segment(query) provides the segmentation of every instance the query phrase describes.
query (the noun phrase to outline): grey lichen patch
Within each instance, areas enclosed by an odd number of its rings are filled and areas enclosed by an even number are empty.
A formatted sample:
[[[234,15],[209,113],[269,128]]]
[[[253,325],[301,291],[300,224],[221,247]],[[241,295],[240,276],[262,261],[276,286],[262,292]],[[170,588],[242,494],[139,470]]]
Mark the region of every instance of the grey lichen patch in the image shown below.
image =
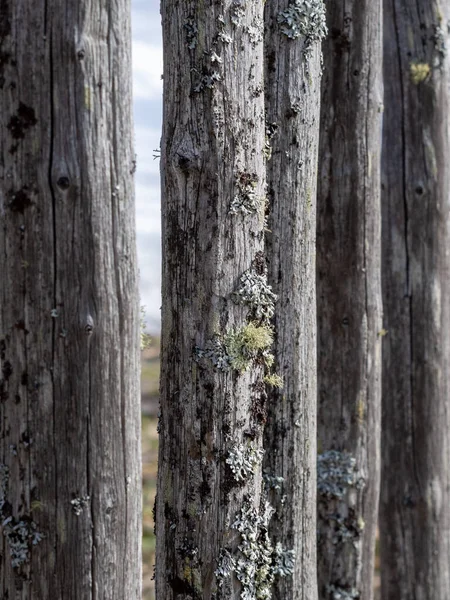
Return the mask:
[[[274,574],[283,577],[291,576],[293,573],[295,562],[295,550],[287,550],[283,548],[282,544],[278,542],[275,547],[274,552]]]
[[[284,483],[285,479],[281,476],[273,475],[266,471],[263,474],[263,481],[267,492],[272,490],[275,491],[281,491],[283,482]]]
[[[214,50],[204,53],[204,59],[209,63],[198,69],[192,69],[195,71],[202,74],[193,87],[194,93],[199,93],[206,89],[214,89],[217,83],[222,81],[222,75],[221,70],[223,62],[222,57]]]
[[[184,28],[186,32],[186,38],[188,49],[192,50],[196,48],[198,42],[197,38],[198,32],[198,28],[195,20],[193,17],[189,17],[184,24]]]
[[[245,6],[243,0],[233,0],[230,9],[230,16],[231,22],[234,27],[239,27],[245,14]]]
[[[203,74],[193,87],[193,91],[196,93],[200,93],[205,89],[212,89],[215,87],[216,83],[222,81],[222,78],[219,72],[215,70],[209,70],[207,73]]]
[[[266,500],[263,504],[262,510],[259,511],[246,499],[231,528],[238,531],[241,538],[236,557],[230,555],[227,562],[227,577],[233,573],[242,585],[240,600],[269,600],[272,596],[272,586],[276,576],[286,576],[292,574],[295,555],[293,550],[285,551],[280,543],[274,548],[268,534],[269,523],[275,510]],[[220,573],[224,569],[216,570]]]
[[[257,175],[246,172],[239,172],[236,177],[236,191],[230,209],[230,213],[234,214],[241,213],[245,215],[256,213],[261,209],[261,198],[257,193],[257,187],[258,179]]]
[[[76,516],[80,516],[82,513],[85,507],[89,504],[91,498],[87,495],[82,497],[77,497],[72,500],[71,501],[72,510]]]
[[[295,0],[289,4],[287,9],[279,13],[277,20],[280,25],[282,33],[291,39],[296,39],[302,36],[306,38],[306,43],[309,47],[313,42],[322,40],[327,32],[325,10],[325,6],[323,0]]]
[[[226,31],[225,20],[225,19],[224,15],[219,15],[217,18],[218,30],[217,37],[217,41],[225,44],[229,44],[232,43],[233,39],[231,35]]]
[[[357,517],[355,512],[353,509],[349,508],[345,517],[341,513],[329,514],[327,516],[327,522],[333,532],[331,538],[333,544],[344,544],[349,542],[356,543],[364,529],[365,525],[364,521],[361,517]]]
[[[0,476],[1,496],[1,500],[4,500],[6,496],[8,490],[9,480],[9,468],[4,464],[0,464]]]
[[[410,68],[410,78],[413,84],[417,85],[421,83],[426,80],[429,76],[431,71],[430,65],[426,63],[411,63]]]
[[[356,459],[346,452],[342,452],[335,450],[330,450],[318,456],[317,465],[317,483],[318,493],[322,496],[339,499],[344,497],[349,487],[353,487],[357,489],[362,489],[365,483],[364,479],[358,472],[356,464]]]
[[[237,444],[231,448],[225,461],[232,472],[234,478],[237,483],[242,483],[247,481],[252,478],[260,464],[261,464],[264,453],[262,449],[257,448],[252,444],[247,445],[241,444]]]
[[[251,25],[247,26],[244,30],[248,34],[252,47],[254,48],[263,41],[264,35],[264,25],[262,19],[255,19]]]
[[[270,286],[267,281],[267,272],[259,273],[253,267],[243,273],[240,279],[240,286],[232,296],[234,301],[239,304],[246,304],[250,309],[250,317],[256,320],[266,323],[272,318],[274,314],[277,297]]]
[[[214,573],[217,579],[218,588],[222,588],[225,580],[230,578],[233,572],[236,568],[236,561],[229,550],[223,548],[220,552],[217,568]]]
[[[37,530],[37,526],[31,518],[25,515],[18,519],[10,515],[2,521],[3,533],[8,543],[10,553],[12,568],[18,568],[29,560],[30,545],[37,545],[43,538],[42,534]]]
[[[270,160],[272,156],[272,140],[275,136],[279,126],[275,123],[269,123],[268,124],[266,120],[265,131],[265,143],[263,152],[266,160]]]
[[[438,67],[442,66],[447,55],[446,37],[447,36],[441,24],[434,26],[433,40],[435,51],[435,59],[434,64]]]
[[[330,585],[327,589],[329,594],[330,600],[352,600],[360,598],[360,594],[358,590],[354,588],[344,588],[334,585]]]
[[[223,341],[219,335],[215,335],[214,337],[207,341],[204,348],[195,347],[195,356],[196,360],[201,359],[208,359],[216,369],[223,372],[229,371],[231,367],[231,362]]]
[[[3,464],[0,467],[0,483],[1,487],[0,506],[0,517],[2,521],[3,534],[7,542],[10,554],[12,567],[16,569],[29,561],[30,547],[36,545],[43,539],[43,535],[38,531],[36,524],[29,515],[20,515],[17,517],[13,516],[11,504],[7,501],[7,497],[9,480],[9,470],[7,466]]]
[[[214,51],[211,51],[210,54],[210,61],[212,64],[216,63],[221,64],[223,63],[223,59]]]
[[[338,557],[346,546],[345,555],[358,561],[361,559],[362,545],[362,535],[365,525],[363,518],[358,511],[359,499],[361,495],[357,492],[365,487],[365,481],[358,468],[355,458],[348,453],[335,450],[329,450],[318,457],[317,468],[319,535],[319,545],[325,544],[333,555]],[[334,599],[358,598],[359,595],[353,596],[354,589],[343,589],[336,585],[336,581],[331,580],[330,593],[329,598]],[[355,580],[351,579],[349,583],[353,584]]]
[[[222,31],[220,31],[217,35],[218,40],[226,44],[230,44],[233,40],[232,36],[224,30]]]

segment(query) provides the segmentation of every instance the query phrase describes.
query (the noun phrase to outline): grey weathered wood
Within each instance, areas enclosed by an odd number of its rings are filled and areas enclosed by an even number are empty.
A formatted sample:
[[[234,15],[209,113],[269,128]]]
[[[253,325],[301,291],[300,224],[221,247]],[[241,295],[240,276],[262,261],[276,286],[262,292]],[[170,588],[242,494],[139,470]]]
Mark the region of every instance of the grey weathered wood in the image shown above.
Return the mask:
[[[281,477],[285,480],[270,495],[277,512],[273,519],[272,532],[274,539],[296,553],[292,576],[276,579],[274,599],[317,599],[316,552],[316,395],[316,270],[315,261],[317,160],[320,114],[321,38],[325,30],[322,0],[311,3],[322,17],[315,28],[312,21],[308,24],[311,29],[310,36],[294,28],[290,32],[295,38],[289,37],[283,30],[280,15],[294,5],[284,0],[268,0],[265,7],[265,89],[268,142],[271,147],[271,157],[266,166],[270,204],[267,250],[270,283],[278,296],[274,319],[276,332],[275,353],[275,369],[284,381],[283,389],[272,388],[269,397],[269,410],[266,428],[264,470],[269,477]]]
[[[420,0],[413,5],[405,0],[385,0],[384,5],[385,103],[382,178],[383,244],[383,282],[384,326],[388,330],[383,347],[383,461],[380,528],[382,593],[383,600],[443,600],[450,597],[450,482],[449,459],[450,424],[449,401],[450,331],[450,259],[449,210],[450,206],[449,89],[448,24],[450,16],[450,2]]]
[[[140,541],[141,535],[140,418],[138,345],[139,327],[135,242],[130,61],[130,6],[128,0],[90,0],[47,3],[4,0],[0,6],[0,325],[1,508],[2,534],[0,596],[25,600],[138,599],[141,595]]]
[[[319,597],[325,600],[344,597],[368,600],[373,597],[373,575],[380,472],[381,344],[382,336],[380,267],[381,259],[380,236],[380,168],[382,96],[381,0],[334,1],[326,2],[329,34],[323,46],[324,60],[319,165],[317,261],[318,282],[318,445],[319,451],[318,474],[318,558]],[[346,480],[345,469],[351,474]]]
[[[241,276],[252,267],[261,275],[264,270],[263,216],[265,201],[264,114],[263,81],[263,4],[257,0],[246,2],[200,2],[166,0],[162,5],[164,60],[164,105],[162,149],[163,241],[162,349],[160,442],[156,521],[157,548],[156,567],[156,595],[161,600],[176,598],[240,598],[241,588],[234,572],[222,577],[214,571],[228,570],[220,556],[229,551],[228,563],[244,555],[236,548],[243,540],[233,525],[244,505],[255,515],[260,512],[261,486],[261,462],[256,460],[239,483],[228,461],[239,446],[258,452],[262,445],[262,427],[266,408],[261,355],[241,375],[235,369],[217,369],[218,360],[229,355],[223,345],[225,337],[255,319],[261,326],[264,320],[255,316],[256,306],[236,303]],[[238,207],[255,202],[255,211],[244,214]],[[264,527],[260,528],[256,551],[263,549]],[[266,579],[258,566],[255,576]]]

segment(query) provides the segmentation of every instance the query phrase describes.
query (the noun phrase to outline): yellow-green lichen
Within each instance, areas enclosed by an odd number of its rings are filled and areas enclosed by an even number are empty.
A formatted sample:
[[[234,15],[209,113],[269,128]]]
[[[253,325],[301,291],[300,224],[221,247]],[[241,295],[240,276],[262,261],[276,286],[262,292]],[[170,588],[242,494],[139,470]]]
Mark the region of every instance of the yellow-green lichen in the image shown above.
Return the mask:
[[[414,85],[418,85],[424,81],[429,77],[431,70],[430,65],[426,63],[410,63],[410,79]]]
[[[364,422],[365,410],[365,404],[363,400],[359,399],[356,406],[356,413],[357,419],[359,424],[362,424]]]
[[[273,363],[273,356],[268,352],[273,342],[273,331],[271,327],[264,325],[258,325],[254,323],[250,323],[238,329],[229,332],[224,339],[224,343],[227,354],[229,356],[231,368],[240,372],[247,370],[254,360],[259,357],[263,358],[265,364],[269,365]]]
[[[278,375],[277,373],[273,373],[273,374],[266,375],[264,378],[264,382],[273,387],[277,388],[282,389],[284,385],[284,381],[282,376]]]
[[[186,557],[184,566],[183,571],[184,580],[189,584],[191,588],[197,592],[197,594],[202,594],[203,588],[202,583],[201,572],[199,567],[190,565],[192,561]]]

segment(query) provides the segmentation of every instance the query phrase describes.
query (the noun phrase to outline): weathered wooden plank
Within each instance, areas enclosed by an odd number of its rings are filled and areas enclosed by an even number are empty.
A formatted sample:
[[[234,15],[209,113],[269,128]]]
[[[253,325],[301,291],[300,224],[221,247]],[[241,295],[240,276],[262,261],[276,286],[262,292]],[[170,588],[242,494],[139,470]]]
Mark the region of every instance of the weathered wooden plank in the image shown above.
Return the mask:
[[[277,509],[271,532],[275,540],[296,554],[288,577],[276,579],[273,598],[281,599],[317,599],[316,552],[316,413],[317,408],[316,337],[316,267],[315,263],[317,160],[320,116],[321,40],[326,30],[323,0],[302,3],[271,0],[265,4],[265,81],[267,144],[271,156],[267,168],[270,205],[267,245],[270,283],[278,296],[274,319],[276,333],[274,370],[283,378],[283,388],[273,386],[269,395],[269,413],[266,427],[264,468],[272,502]]]
[[[0,7],[0,219],[1,277],[0,294],[1,396],[1,438],[3,547],[0,560],[2,598],[31,599],[140,598],[140,541],[141,531],[138,358],[139,326],[132,167],[133,162],[130,71],[130,8],[128,0],[39,3],[4,0]]]
[[[268,526],[260,508],[262,425],[265,409],[264,368],[270,344],[266,313],[270,306],[270,294],[264,281],[262,252],[264,247],[263,222],[265,198],[263,72],[263,4],[259,2],[165,0],[162,5],[164,60],[164,106],[162,152],[163,230],[162,360],[159,470],[156,509],[157,557],[156,568],[156,595],[162,600],[177,598],[239,598],[242,590],[262,590],[271,585],[264,571],[272,553],[264,534]],[[246,545],[244,535],[256,536],[254,541]],[[264,297],[258,298],[251,288],[255,285]]]
[[[412,4],[404,0],[384,0],[385,102],[382,180],[383,240],[383,283],[384,325],[388,332],[383,345],[383,462],[380,529],[381,533],[382,598],[388,600],[436,600],[450,597],[450,497],[449,446],[450,418],[449,414],[450,314],[449,291],[450,279],[449,230],[450,188],[448,23],[450,18],[450,5],[448,1],[420,0]]]
[[[373,597],[373,579],[380,471],[381,367],[382,323],[381,319],[380,174],[381,131],[383,92],[382,83],[381,4],[380,0],[326,1],[329,34],[323,45],[324,62],[319,165],[317,261],[318,285],[318,446],[318,518],[319,524],[318,558],[319,597],[323,599],[356,598],[367,600]]]

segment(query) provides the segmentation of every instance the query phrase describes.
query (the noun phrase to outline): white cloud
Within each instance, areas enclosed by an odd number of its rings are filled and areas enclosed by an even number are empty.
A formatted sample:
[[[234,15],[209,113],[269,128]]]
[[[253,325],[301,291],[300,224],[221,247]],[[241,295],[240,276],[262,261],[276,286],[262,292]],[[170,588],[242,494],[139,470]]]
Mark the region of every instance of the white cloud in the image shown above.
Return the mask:
[[[132,27],[133,39],[142,40],[151,40],[156,44],[161,45],[162,32],[160,10],[160,4],[159,0],[132,0]]]
[[[160,144],[161,130],[152,127],[136,126],[135,131],[135,150],[137,157],[137,178],[141,174],[146,174],[159,175],[159,159],[154,156],[158,154]]]
[[[161,46],[152,44],[139,40],[133,40],[133,93],[135,99],[141,99],[150,100],[161,97],[162,91],[162,84],[161,75],[163,71],[163,65],[162,50]]]
[[[159,187],[153,186],[145,186],[138,184],[136,186],[136,223],[138,233],[154,233],[160,235],[161,231],[160,200],[160,192]]]

